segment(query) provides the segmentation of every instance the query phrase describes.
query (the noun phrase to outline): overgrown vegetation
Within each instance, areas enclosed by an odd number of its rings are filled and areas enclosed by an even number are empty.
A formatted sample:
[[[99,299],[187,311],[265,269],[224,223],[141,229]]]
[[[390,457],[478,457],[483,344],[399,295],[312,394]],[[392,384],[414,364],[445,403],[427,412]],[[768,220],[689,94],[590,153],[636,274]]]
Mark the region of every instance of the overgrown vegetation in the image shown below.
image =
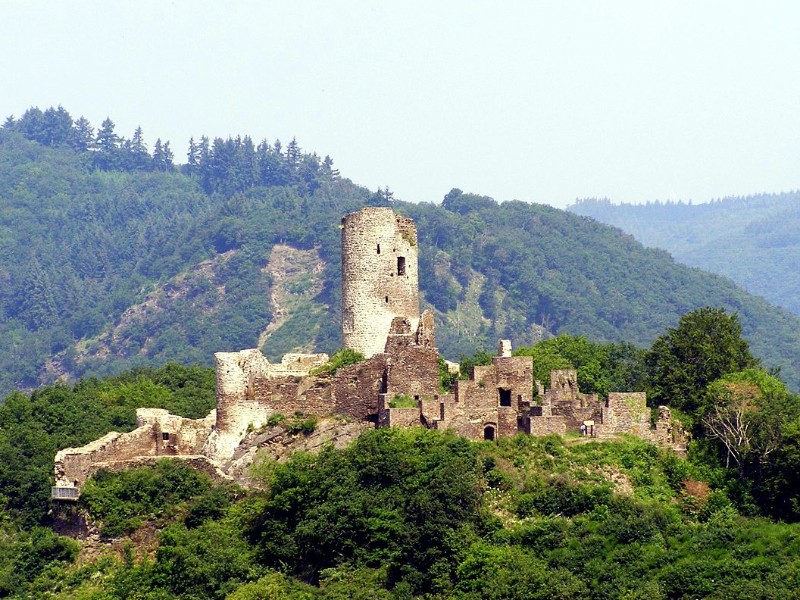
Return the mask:
[[[419,406],[419,402],[410,396],[403,394],[395,394],[391,399],[389,403],[389,408],[416,408]]]
[[[328,362],[312,370],[310,374],[315,375],[329,374],[332,375],[339,369],[350,365],[357,364],[364,361],[364,355],[361,353],[348,348],[342,348],[332,354]]]
[[[799,526],[746,516],[739,486],[722,467],[680,458],[635,439],[616,442],[568,442],[556,436],[505,438],[493,443],[469,441],[436,431],[409,429],[369,431],[345,450],[326,449],[316,456],[301,454],[268,470],[267,491],[246,494],[204,482],[172,463],[102,476],[95,486],[102,495],[105,514],[133,511],[159,526],[158,547],[153,558],[101,559],[74,566],[76,543],[40,530],[38,541],[19,535],[4,549],[0,590],[7,595],[54,594],[58,597],[290,598],[426,598],[430,599],[529,598],[715,598],[792,597],[797,586]],[[150,509],[122,491],[134,482],[143,481],[152,499]],[[180,492],[167,491],[167,482],[177,482]]]

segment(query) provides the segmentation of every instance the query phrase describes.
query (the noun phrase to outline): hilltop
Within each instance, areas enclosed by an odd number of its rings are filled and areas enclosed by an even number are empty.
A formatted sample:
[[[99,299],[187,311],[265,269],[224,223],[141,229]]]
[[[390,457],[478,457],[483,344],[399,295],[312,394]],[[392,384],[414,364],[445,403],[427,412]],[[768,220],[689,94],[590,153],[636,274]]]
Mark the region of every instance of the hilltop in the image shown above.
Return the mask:
[[[343,215],[367,205],[391,204],[396,211],[414,218],[419,230],[422,307],[433,306],[439,323],[437,343],[444,355],[456,359],[509,337],[521,346],[558,333],[584,334],[598,341],[626,341],[645,346],[690,310],[707,304],[737,313],[755,354],[780,372],[795,390],[800,388],[800,319],[736,287],[729,280],[677,264],[666,252],[648,249],[615,229],[548,206],[505,202],[452,189],[440,205],[397,202],[388,190],[369,191],[338,174],[331,159],[303,152],[295,139],[284,148],[279,142],[254,144],[249,137],[191,142],[188,165],[173,166],[171,148],[158,142],[158,152],[148,152],[139,132],[130,141],[115,135],[110,120],[86,141],[87,122],[73,121],[63,109],[8,122],[0,131],[0,333],[7,342],[0,350],[0,391],[31,387],[61,379],[117,372],[138,365],[159,365],[171,360],[209,365],[213,352],[259,346],[271,360],[291,350],[332,351],[339,347],[340,291],[339,221]]]

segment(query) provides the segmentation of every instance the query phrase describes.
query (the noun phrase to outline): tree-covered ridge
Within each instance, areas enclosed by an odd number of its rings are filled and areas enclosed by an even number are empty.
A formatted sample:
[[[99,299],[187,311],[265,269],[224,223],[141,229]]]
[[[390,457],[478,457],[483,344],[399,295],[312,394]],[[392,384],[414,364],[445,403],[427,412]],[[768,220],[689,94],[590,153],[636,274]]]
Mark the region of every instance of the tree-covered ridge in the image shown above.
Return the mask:
[[[0,597],[115,598],[402,598],[428,600],[495,598],[714,598],[791,597],[797,583],[797,525],[768,520],[800,521],[800,398],[756,364],[740,334],[737,316],[706,307],[685,315],[643,352],[624,344],[605,344],[563,335],[517,351],[542,364],[576,369],[583,386],[602,393],[638,380],[656,402],[668,402],[695,432],[686,460],[637,439],[597,442],[579,436],[515,437],[492,442],[471,442],[448,433],[420,428],[371,430],[343,449],[325,447],[316,455],[297,453],[288,462],[258,461],[251,475],[262,484],[248,491],[232,484],[218,485],[177,459],[119,473],[99,472],[85,486],[78,506],[100,529],[102,539],[81,544],[54,534],[47,502],[54,448],[80,443],[114,429],[130,429],[135,407],[153,404],[187,416],[201,416],[213,403],[213,370],[175,366],[41,388],[29,395],[13,393],[0,408]],[[299,436],[305,431],[282,417],[274,422]],[[694,394],[690,399],[665,389],[674,384]],[[745,426],[728,438],[725,423]],[[461,367],[486,361],[479,352]]]
[[[745,336],[751,343],[755,354],[769,366],[782,368],[782,374],[796,389],[800,347],[800,320],[743,291],[723,278],[679,265],[664,251],[645,249],[631,237],[593,221],[554,208],[513,201],[498,204],[490,198],[452,191],[446,196],[441,207],[425,204],[407,206],[405,210],[416,219],[422,247],[420,271],[421,285],[427,300],[444,313],[466,300],[470,273],[480,273],[484,279],[478,300],[483,315],[489,318],[484,324],[483,334],[486,341],[509,337],[525,344],[548,332],[577,334],[600,340],[630,342],[643,346],[648,344],[667,327],[674,325],[682,314],[699,307],[714,306],[739,315]],[[450,278],[440,276],[438,261],[449,261]]]
[[[608,200],[584,199],[569,207],[571,211],[623,229],[647,246],[665,248],[680,262],[726,276],[754,294],[762,296],[773,304],[787,308],[795,314],[800,314],[800,278],[796,266],[800,260],[800,191],[786,193],[726,198],[702,204],[659,202],[638,205],[626,204],[613,205]]]
[[[553,334],[570,333],[610,342],[625,341],[644,347],[688,310],[711,304],[737,313],[755,353],[770,367],[778,367],[793,389],[800,389],[800,321],[718,278],[676,264],[666,253],[647,249],[613,229],[546,206],[505,202],[452,190],[441,205],[400,203],[387,189],[371,192],[339,176],[329,162],[301,152],[296,144],[252,144],[246,136],[225,140],[191,143],[192,162],[165,170],[126,168],[114,163],[98,164],[97,134],[92,131],[92,144],[76,146],[68,137],[27,131],[36,119],[27,114],[0,129],[0,335],[8,342],[0,347],[0,391],[31,387],[65,377],[112,373],[137,365],[159,365],[171,360],[210,364],[213,352],[260,346],[271,358],[303,346],[330,353],[340,347],[340,218],[366,205],[387,204],[416,220],[420,238],[420,279],[424,302],[437,310],[437,344],[449,359],[495,346],[497,338],[510,338],[522,346]],[[272,281],[265,269],[275,244],[314,252],[325,267],[313,275],[315,294],[264,339],[258,337],[274,319]],[[40,118],[66,123],[64,109],[47,109]],[[86,128],[79,118],[69,131]],[[127,139],[114,146],[123,154]],[[303,167],[319,161],[319,170]]]
[[[249,136],[223,139],[218,137],[211,140],[203,134],[197,143],[192,137],[188,143],[187,160],[181,169],[186,173],[197,177],[206,193],[219,192],[229,195],[259,186],[299,186],[311,194],[322,185],[321,180],[332,181],[340,176],[329,155],[322,160],[314,153],[303,153],[295,137],[284,148],[279,139],[271,143],[263,139],[257,146]],[[27,139],[46,146],[69,148],[81,155],[82,162],[86,167],[104,170],[137,171],[173,171],[176,167],[169,141],[156,140],[152,153],[148,149],[141,126],[137,127],[129,140],[115,133],[115,123],[107,117],[96,130],[84,116],[74,121],[68,111],[60,106],[43,111],[37,107],[30,108],[18,120],[11,116],[3,123],[3,130],[20,132]]]

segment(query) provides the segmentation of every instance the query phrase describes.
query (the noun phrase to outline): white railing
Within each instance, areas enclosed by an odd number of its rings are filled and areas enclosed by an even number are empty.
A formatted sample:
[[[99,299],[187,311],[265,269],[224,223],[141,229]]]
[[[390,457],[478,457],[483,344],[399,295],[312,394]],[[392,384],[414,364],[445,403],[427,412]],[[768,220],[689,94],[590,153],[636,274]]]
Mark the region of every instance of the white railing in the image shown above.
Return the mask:
[[[51,499],[56,500],[78,501],[80,494],[80,490],[75,487],[65,487],[53,486],[51,489]]]

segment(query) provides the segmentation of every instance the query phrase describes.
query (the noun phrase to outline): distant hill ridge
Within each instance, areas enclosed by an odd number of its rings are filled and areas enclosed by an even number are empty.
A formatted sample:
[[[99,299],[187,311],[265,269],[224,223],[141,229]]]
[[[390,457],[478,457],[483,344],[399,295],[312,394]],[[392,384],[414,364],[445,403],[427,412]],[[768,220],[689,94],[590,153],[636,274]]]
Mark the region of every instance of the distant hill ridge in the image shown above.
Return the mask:
[[[606,200],[588,199],[579,201],[568,210],[620,228],[647,246],[666,249],[680,262],[726,276],[754,294],[762,296],[772,303],[785,308],[796,314],[800,314],[800,236],[800,191],[785,193],[726,198],[702,204],[671,203],[623,204],[615,205]]]
[[[391,204],[395,210],[415,219],[419,233],[422,304],[437,310],[437,345],[448,358],[495,346],[498,338],[511,338],[518,347],[554,333],[582,334],[598,341],[628,341],[645,346],[688,311],[707,304],[737,312],[755,354],[777,368],[794,389],[800,389],[800,319],[743,291],[725,279],[676,264],[666,252],[647,249],[617,230],[559,209],[515,201],[499,203],[490,198],[451,190],[440,205],[398,202],[387,189],[373,192],[340,176],[329,159],[320,161],[293,142],[291,151],[276,144],[254,146],[248,137],[206,142],[194,165],[141,164],[97,159],[99,153],[129,152],[125,139],[103,149],[82,147],[44,135],[34,141],[16,121],[0,129],[0,331],[0,392],[46,383],[58,378],[117,372],[136,365],[170,362],[209,364],[214,351],[259,347],[271,358],[299,348],[330,352],[340,347],[340,217],[367,205]],[[282,260],[291,266],[291,276],[279,281],[276,269]]]

